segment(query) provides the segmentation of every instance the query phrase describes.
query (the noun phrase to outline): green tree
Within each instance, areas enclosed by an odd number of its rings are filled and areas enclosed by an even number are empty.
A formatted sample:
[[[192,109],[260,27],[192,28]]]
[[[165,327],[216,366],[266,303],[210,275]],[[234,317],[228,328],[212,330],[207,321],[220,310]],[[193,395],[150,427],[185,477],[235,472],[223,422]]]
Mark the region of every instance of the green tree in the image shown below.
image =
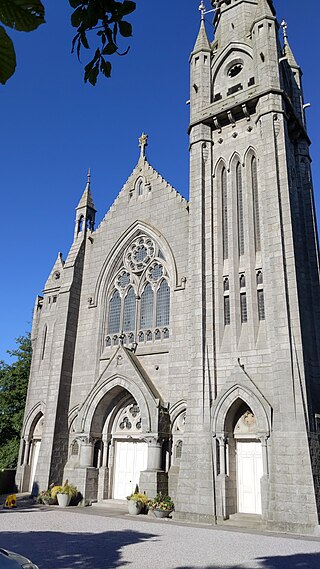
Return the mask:
[[[100,72],[107,77],[111,76],[111,63],[109,59],[112,54],[125,55],[129,48],[122,53],[119,52],[118,41],[119,35],[127,38],[132,35],[132,25],[123,19],[135,10],[137,4],[130,0],[117,1],[113,0],[68,0],[73,12],[71,16],[71,25],[78,30],[72,42],[72,52],[76,51],[79,61],[82,48],[91,51],[88,39],[88,33],[96,32],[95,39],[99,41],[93,57],[85,66],[84,81],[95,85]],[[5,84],[14,73],[16,68],[16,57],[13,43],[4,27],[26,32],[33,31],[45,22],[45,8],[40,0],[0,0],[0,26],[0,83]]]
[[[0,360],[0,468],[14,468],[17,463],[21,431],[23,419],[30,370],[32,350],[31,346],[30,333],[26,336],[20,337],[16,339],[17,349],[7,352],[16,359],[11,365]]]

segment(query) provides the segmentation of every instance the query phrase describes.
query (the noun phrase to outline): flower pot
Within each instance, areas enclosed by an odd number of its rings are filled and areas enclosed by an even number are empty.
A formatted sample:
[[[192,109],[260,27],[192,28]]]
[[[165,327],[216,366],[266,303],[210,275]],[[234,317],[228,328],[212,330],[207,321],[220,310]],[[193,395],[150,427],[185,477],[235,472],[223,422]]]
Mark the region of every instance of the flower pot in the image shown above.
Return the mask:
[[[64,507],[64,508],[68,506],[70,502],[71,496],[68,494],[61,493],[57,493],[57,496],[58,504],[60,507]]]
[[[142,506],[141,502],[132,500],[128,500],[128,511],[130,515],[136,515],[140,514],[142,507]]]
[[[167,518],[172,512],[172,510],[159,510],[155,509],[153,510],[155,517],[160,518]]]

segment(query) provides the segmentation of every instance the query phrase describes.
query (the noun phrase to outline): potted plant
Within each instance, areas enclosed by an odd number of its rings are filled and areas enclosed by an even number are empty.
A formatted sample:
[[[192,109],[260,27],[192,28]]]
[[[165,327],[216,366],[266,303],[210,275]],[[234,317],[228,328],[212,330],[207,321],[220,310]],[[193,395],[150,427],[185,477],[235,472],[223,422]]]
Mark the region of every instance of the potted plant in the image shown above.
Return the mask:
[[[160,492],[156,496],[153,500],[150,500],[148,504],[149,508],[153,511],[155,516],[159,518],[163,518],[167,517],[171,514],[174,509],[174,503],[170,496],[164,495]]]
[[[140,514],[143,509],[147,508],[148,503],[148,499],[146,495],[139,492],[138,488],[136,486],[135,492],[128,496],[127,495],[128,505],[128,511],[130,515],[136,515]]]
[[[58,501],[58,505],[61,507],[67,507],[69,504],[72,498],[77,496],[78,492],[77,488],[73,485],[68,483],[67,479],[62,486],[54,486],[51,491],[51,496],[56,497]]]
[[[57,504],[57,500],[56,496],[52,497],[51,490],[51,488],[49,488],[49,489],[45,491],[41,491],[39,495],[37,497],[37,502],[40,504],[49,505],[53,505]]]

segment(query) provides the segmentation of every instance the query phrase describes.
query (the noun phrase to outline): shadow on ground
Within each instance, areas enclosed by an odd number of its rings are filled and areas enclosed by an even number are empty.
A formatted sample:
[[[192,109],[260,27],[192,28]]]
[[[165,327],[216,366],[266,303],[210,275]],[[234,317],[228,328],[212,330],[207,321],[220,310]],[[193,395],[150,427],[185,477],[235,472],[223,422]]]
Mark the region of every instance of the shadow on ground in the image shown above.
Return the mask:
[[[46,569],[91,569],[110,569],[124,566],[128,564],[121,557],[121,549],[126,546],[140,543],[158,537],[153,534],[126,530],[105,532],[99,534],[83,533],[41,532],[27,532],[23,533],[1,532],[0,537],[0,547],[17,552],[29,558],[41,568]]]
[[[320,553],[312,553],[310,554],[298,554],[287,556],[276,556],[254,559],[260,569],[320,569]],[[203,567],[185,566],[178,567],[175,569],[249,569],[253,566],[249,563],[247,564],[222,566],[218,564]]]

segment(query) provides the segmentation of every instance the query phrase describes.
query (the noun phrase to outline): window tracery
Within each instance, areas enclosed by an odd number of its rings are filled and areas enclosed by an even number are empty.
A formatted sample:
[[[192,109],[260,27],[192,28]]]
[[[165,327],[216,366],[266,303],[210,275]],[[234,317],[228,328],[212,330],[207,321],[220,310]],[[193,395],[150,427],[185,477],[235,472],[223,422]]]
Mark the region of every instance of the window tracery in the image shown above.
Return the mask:
[[[127,344],[138,342],[160,341],[169,338],[170,310],[170,292],[169,277],[166,266],[165,257],[154,240],[146,235],[139,235],[130,244],[123,255],[121,267],[113,278],[109,289],[107,305],[107,321],[105,347],[116,346],[120,343]]]

